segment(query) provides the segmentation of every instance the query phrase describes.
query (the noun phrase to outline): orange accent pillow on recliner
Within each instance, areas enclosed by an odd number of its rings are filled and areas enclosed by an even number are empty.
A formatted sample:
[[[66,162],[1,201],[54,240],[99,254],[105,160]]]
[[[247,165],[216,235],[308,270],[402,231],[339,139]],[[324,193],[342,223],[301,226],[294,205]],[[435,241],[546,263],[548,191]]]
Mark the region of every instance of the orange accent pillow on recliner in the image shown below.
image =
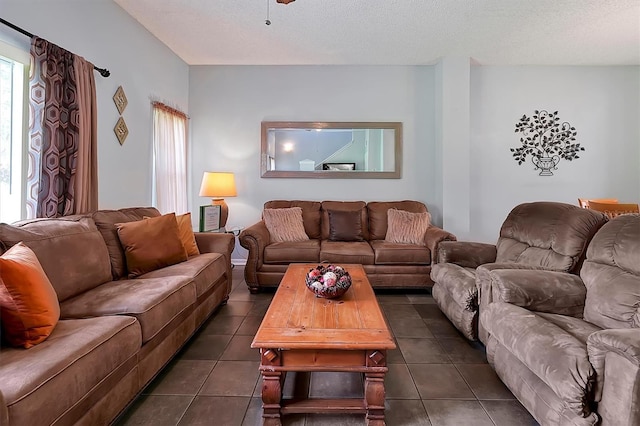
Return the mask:
[[[11,346],[29,348],[44,341],[52,332],[60,317],[60,308],[56,292],[44,271],[34,252],[20,241],[0,256],[0,314],[2,322],[3,339]]]

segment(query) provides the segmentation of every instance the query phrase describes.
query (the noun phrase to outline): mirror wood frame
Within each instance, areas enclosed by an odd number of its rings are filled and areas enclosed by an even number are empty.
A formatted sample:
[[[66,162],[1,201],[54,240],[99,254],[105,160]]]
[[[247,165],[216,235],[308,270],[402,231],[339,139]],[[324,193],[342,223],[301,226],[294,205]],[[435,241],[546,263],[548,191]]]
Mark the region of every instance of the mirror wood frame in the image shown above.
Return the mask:
[[[262,121],[261,126],[261,178],[308,178],[331,179],[401,179],[402,159],[402,145],[403,141],[402,128],[402,122],[307,122],[285,121]],[[316,170],[312,171],[280,171],[268,169],[268,132],[273,129],[394,129],[394,171],[366,171],[362,170],[348,171]]]

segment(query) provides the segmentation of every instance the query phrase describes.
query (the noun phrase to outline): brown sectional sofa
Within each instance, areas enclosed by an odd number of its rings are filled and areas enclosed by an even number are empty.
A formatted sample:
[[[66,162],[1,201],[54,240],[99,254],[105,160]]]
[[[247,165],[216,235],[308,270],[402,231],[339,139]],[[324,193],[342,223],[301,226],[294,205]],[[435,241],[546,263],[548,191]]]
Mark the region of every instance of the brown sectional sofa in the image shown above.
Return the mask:
[[[49,337],[43,342],[29,349],[23,349],[3,346],[0,351],[0,425],[88,425],[109,424],[176,353],[210,314],[227,300],[231,287],[231,255],[235,242],[233,234],[195,233],[200,255],[190,257],[184,262],[162,268],[132,279],[127,279],[125,257],[118,240],[115,223],[128,222],[161,215],[155,208],[131,208],[119,210],[104,210],[87,215],[25,221],[10,225],[0,223],[0,252],[21,241],[33,250],[57,293],[61,311],[60,320]]]
[[[493,294],[493,302],[480,306],[480,323],[487,332],[485,339],[488,360],[502,380],[541,425],[610,426],[635,426],[640,424],[640,214],[628,214],[616,217],[601,227],[589,244],[579,276],[551,271],[511,270],[493,270],[490,282],[481,291]]]
[[[415,213],[427,212],[427,207],[421,202],[411,200],[386,202],[342,201],[325,201],[275,200],[264,203],[264,209],[300,207],[302,211],[304,229],[310,240],[290,242],[271,242],[270,234],[263,220],[245,229],[239,236],[239,243],[249,251],[245,271],[245,280],[251,292],[256,292],[263,287],[274,287],[278,285],[290,263],[314,263],[318,262],[362,264],[373,287],[378,288],[426,288],[432,285],[430,277],[431,266],[436,258],[435,253],[440,242],[457,240],[454,235],[435,226],[429,226],[424,238],[425,245],[399,244],[384,241],[387,231],[387,211],[392,208]],[[329,211],[359,211],[361,220],[363,241],[329,241]]]

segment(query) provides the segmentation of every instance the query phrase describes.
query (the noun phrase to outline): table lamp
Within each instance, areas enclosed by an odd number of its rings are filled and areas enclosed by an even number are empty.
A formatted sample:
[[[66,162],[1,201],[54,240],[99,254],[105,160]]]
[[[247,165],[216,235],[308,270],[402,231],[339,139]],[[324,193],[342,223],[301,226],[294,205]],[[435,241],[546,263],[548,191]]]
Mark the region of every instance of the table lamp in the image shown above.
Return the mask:
[[[220,216],[220,228],[225,227],[228,216],[228,206],[224,200],[224,197],[233,197],[237,196],[234,174],[230,172],[204,172],[199,195],[203,197],[212,197],[212,205],[221,205]]]

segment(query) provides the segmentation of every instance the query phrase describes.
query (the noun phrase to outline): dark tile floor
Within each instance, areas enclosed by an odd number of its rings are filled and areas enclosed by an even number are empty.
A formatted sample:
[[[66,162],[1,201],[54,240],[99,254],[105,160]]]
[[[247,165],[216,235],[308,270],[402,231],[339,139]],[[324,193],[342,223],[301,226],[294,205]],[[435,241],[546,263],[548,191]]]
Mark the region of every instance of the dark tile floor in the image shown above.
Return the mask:
[[[469,342],[461,336],[440,311],[430,295],[378,292],[378,299],[396,338],[398,348],[389,354],[389,371],[386,378],[386,424],[392,426],[401,425],[468,426],[495,425],[502,426],[538,425],[535,421],[501,382],[487,362],[483,346]],[[161,374],[148,386],[133,404],[116,422],[117,426],[140,425],[168,426],[181,425],[261,425],[260,377],[258,372],[259,360],[258,351],[250,348],[250,344],[272,297],[272,292],[250,295],[243,279],[243,267],[235,267],[234,272],[234,285],[228,304],[215,313]],[[315,397],[353,397],[362,395],[362,380],[360,374],[340,373],[314,373],[310,374],[288,374],[284,390],[286,396],[302,393]],[[364,415],[293,415],[284,417],[283,425],[365,425]]]

